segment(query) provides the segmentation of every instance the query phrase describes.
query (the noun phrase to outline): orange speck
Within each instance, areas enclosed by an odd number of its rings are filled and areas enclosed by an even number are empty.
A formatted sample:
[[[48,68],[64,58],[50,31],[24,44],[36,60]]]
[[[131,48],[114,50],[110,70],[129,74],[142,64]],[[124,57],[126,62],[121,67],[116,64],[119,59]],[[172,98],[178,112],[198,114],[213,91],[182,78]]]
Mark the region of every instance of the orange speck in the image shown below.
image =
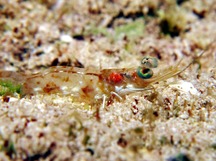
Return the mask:
[[[48,82],[50,83],[47,83],[45,87],[43,89],[44,92],[47,93],[52,93],[56,92],[60,90],[60,87],[58,86],[53,82]]]

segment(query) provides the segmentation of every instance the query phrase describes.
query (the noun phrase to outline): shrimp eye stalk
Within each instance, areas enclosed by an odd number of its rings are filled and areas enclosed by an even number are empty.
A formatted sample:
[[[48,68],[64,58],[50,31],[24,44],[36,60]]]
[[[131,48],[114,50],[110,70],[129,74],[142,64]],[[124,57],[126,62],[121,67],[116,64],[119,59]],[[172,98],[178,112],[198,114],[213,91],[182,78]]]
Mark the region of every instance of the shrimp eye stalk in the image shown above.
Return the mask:
[[[153,75],[153,71],[149,68],[142,67],[138,67],[137,70],[137,74],[140,78],[144,79],[148,79],[152,77]]]
[[[158,59],[153,57],[149,57],[147,56],[143,58],[141,62],[142,66],[143,66],[147,68],[157,68],[158,66]]]

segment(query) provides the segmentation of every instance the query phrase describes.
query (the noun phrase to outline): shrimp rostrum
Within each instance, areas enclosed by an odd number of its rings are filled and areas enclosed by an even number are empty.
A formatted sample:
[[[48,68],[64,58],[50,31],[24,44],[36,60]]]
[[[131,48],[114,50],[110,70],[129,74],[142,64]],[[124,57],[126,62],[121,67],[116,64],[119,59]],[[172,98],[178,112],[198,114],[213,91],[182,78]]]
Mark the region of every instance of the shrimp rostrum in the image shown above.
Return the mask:
[[[156,68],[158,66],[158,62],[156,58],[150,57],[144,57],[142,60],[140,65],[136,68],[109,69],[103,69],[101,70],[89,68],[63,67],[62,66],[49,68],[39,73],[33,74],[26,74],[9,71],[0,71],[0,78],[1,82],[10,81],[21,86],[21,96],[40,94],[50,94],[57,93],[65,95],[70,95],[76,100],[88,103],[93,104],[101,100],[106,96],[109,97],[114,94],[120,98],[129,93],[146,90],[146,87],[156,82],[162,81],[179,74],[192,64],[194,62],[193,60],[187,65],[183,67],[181,62],[176,65],[159,72],[161,74],[153,74],[152,68]]]

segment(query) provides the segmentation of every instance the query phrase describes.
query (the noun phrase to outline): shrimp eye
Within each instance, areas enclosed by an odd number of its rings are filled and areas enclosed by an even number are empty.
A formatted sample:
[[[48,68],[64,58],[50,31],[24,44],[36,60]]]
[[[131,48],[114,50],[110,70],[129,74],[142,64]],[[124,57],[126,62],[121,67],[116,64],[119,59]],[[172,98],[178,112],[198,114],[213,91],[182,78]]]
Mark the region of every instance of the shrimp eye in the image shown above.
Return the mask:
[[[144,79],[148,79],[152,77],[153,75],[153,71],[149,68],[138,67],[137,70],[137,74],[140,78]]]
[[[149,56],[145,57],[144,57],[141,62],[142,65],[148,68],[156,68],[158,65],[158,59],[153,57],[147,57]]]

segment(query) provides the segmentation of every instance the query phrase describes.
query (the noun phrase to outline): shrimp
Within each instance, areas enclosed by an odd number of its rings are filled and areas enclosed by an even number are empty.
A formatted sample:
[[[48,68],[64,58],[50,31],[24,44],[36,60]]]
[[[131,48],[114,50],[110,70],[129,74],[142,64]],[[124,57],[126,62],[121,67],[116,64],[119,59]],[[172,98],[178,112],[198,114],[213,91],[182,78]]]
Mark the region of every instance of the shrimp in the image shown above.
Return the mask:
[[[144,57],[140,65],[136,68],[109,69],[102,69],[102,70],[90,68],[86,68],[68,67],[61,66],[51,67],[38,73],[34,74],[28,74],[20,73],[9,71],[0,71],[0,80],[9,80],[13,82],[22,86],[21,93],[22,96],[40,94],[48,94],[59,93],[65,95],[70,95],[78,101],[85,102],[89,104],[93,104],[101,100],[106,96],[110,97],[113,93],[120,98],[129,93],[146,90],[147,87],[154,83],[168,79],[179,74],[189,67],[195,60],[194,58],[189,64],[182,68],[181,62],[176,65],[163,70],[157,74],[153,74],[152,68],[156,68],[158,66],[158,62],[156,58],[150,57]],[[198,57],[199,57],[204,53],[202,52]]]

